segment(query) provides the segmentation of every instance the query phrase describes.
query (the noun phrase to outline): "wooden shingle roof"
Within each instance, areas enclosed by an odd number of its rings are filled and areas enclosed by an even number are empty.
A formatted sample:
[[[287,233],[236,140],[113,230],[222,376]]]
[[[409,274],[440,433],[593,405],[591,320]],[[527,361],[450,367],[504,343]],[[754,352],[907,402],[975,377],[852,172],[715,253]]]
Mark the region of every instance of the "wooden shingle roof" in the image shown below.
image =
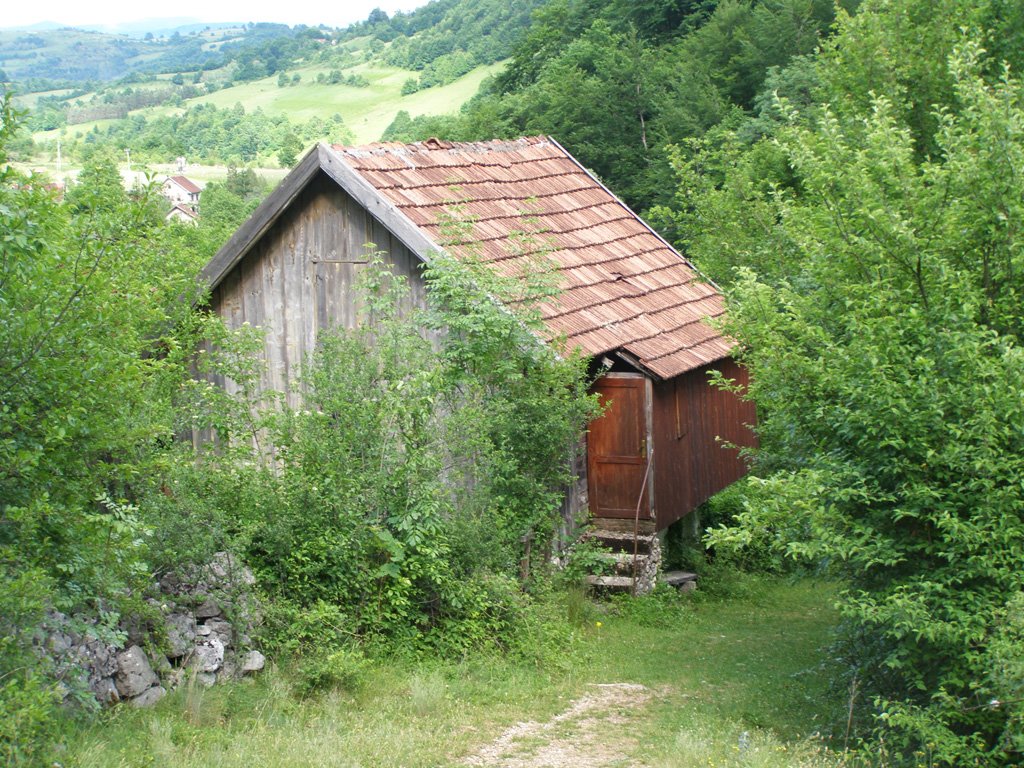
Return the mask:
[[[529,266],[532,250],[540,250],[557,265],[562,281],[556,304],[542,308],[547,327],[593,355],[622,350],[660,378],[668,378],[727,356],[732,344],[705,320],[724,314],[723,296],[682,257],[550,138],[535,137],[509,141],[454,143],[434,140],[415,144],[378,144],[357,148],[333,147],[340,157],[434,241],[442,244],[453,217],[465,221],[482,259],[509,275]]]
[[[443,249],[458,257],[459,245],[449,242],[451,221],[460,221],[480,258],[505,274],[516,275],[535,264],[537,250],[558,269],[561,293],[541,310],[545,324],[555,334],[565,336],[569,345],[594,356],[615,352],[664,380],[728,356],[733,343],[707,321],[725,314],[724,300],[714,285],[702,279],[693,266],[601,184],[555,141],[542,136],[508,141],[453,143],[434,140],[409,145],[381,143],[361,147],[321,146],[311,152],[211,262],[203,273],[214,286],[273,222],[275,210],[288,205],[317,170],[325,172],[425,260],[432,250]]]

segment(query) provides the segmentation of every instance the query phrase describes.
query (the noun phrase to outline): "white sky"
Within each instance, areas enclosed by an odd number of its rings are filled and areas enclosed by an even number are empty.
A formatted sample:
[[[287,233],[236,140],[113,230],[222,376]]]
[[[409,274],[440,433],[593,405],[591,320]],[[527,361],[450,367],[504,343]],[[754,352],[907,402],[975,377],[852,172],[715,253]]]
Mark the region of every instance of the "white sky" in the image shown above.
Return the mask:
[[[245,0],[205,0],[201,2],[174,4],[156,3],[141,4],[136,0],[94,0],[90,3],[79,0],[49,0],[43,3],[5,2],[0,17],[0,28],[25,26],[46,21],[72,26],[111,26],[151,19],[187,17],[203,23],[230,22],[267,22],[314,25],[320,24],[341,27],[366,18],[375,7],[380,7],[390,15],[398,10],[407,11],[426,4],[429,0],[287,0],[276,2]]]

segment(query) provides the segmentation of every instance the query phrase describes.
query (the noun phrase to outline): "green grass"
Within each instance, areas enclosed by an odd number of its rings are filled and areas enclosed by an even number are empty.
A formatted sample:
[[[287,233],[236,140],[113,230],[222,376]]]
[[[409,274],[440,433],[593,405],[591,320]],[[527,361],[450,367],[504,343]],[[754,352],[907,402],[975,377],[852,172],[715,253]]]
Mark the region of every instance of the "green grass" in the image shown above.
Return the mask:
[[[272,669],[257,681],[203,690],[179,690],[151,711],[113,710],[102,724],[78,734],[62,763],[86,768],[202,765],[208,768],[264,766],[438,766],[457,764],[517,721],[549,719],[587,691],[590,683],[629,682],[645,685],[655,693],[640,712],[630,713],[630,738],[621,742],[621,765],[642,763],[660,768],[814,766],[836,765],[836,759],[808,736],[823,725],[823,713],[834,710],[827,696],[821,651],[837,618],[829,606],[833,592],[828,584],[766,582],[743,600],[670,603],[646,600],[607,607],[570,601],[582,638],[572,655],[544,668],[486,654],[463,660],[383,663],[373,666],[357,693],[335,692],[313,700],[296,700],[286,672]],[[531,737],[521,745],[521,755],[531,754],[545,739]]]
[[[16,91],[13,100],[15,106],[19,109],[30,109],[34,108],[40,99],[46,97],[63,97],[73,92],[72,89],[58,89],[49,91],[37,92],[26,94],[21,94]]]
[[[670,693],[651,704],[647,735],[648,755],[656,766],[679,767],[749,765],[757,766],[826,765],[832,763],[816,757],[821,747],[806,737],[829,727],[829,717],[838,711],[839,702],[829,700],[827,674],[821,652],[837,617],[827,605],[833,593],[825,584],[805,582],[795,585],[776,584],[736,601],[698,603],[684,626],[638,631],[627,621],[612,622],[607,629],[612,653],[602,657],[606,677],[618,673],[620,679],[667,687]],[[636,653],[638,647],[659,649],[654,653]],[[741,738],[748,742],[745,751],[740,749]]]
[[[83,138],[96,127],[102,129],[117,122],[117,119],[109,118],[75,124],[67,127],[48,131],[34,132],[33,137],[35,142],[52,141],[60,139]]]

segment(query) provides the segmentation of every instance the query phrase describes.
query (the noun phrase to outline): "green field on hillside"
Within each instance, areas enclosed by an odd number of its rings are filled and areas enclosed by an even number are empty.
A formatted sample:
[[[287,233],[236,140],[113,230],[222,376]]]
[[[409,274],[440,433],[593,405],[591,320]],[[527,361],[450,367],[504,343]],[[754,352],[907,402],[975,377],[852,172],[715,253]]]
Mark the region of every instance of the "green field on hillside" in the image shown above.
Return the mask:
[[[399,111],[404,110],[412,115],[452,113],[476,93],[484,79],[502,69],[503,62],[477,68],[450,84],[427,89],[405,96],[401,94],[402,84],[416,72],[374,64],[360,65],[346,69],[345,73],[361,75],[371,82],[369,87],[359,88],[346,85],[319,84],[314,80],[319,72],[327,73],[333,68],[328,65],[317,65],[291,70],[289,74],[298,73],[302,78],[298,85],[278,87],[276,76],[234,86],[183,102],[188,106],[207,103],[223,108],[242,103],[248,112],[259,108],[270,114],[285,114],[296,123],[316,117],[327,118],[338,113],[355,135],[357,144],[377,141]],[[35,133],[34,140],[41,142],[83,137],[97,126],[101,129],[117,121],[108,119],[77,124],[63,129]],[[173,107],[153,107],[129,113],[149,117],[181,110]]]
[[[276,77],[263,79],[190,100],[187,104],[212,103],[219,107],[229,107],[241,102],[249,110],[260,108],[269,113],[284,113],[297,122],[316,117],[327,118],[337,112],[354,132],[358,143],[376,141],[401,109],[413,115],[452,113],[476,93],[483,80],[501,69],[502,63],[477,68],[453,83],[402,96],[401,89],[404,82],[417,74],[408,70],[374,64],[346,68],[345,73],[361,75],[370,81],[370,88],[360,88],[344,85],[316,84],[315,79],[319,72],[327,73],[333,68],[321,65],[293,70],[303,77],[298,86],[277,87]]]

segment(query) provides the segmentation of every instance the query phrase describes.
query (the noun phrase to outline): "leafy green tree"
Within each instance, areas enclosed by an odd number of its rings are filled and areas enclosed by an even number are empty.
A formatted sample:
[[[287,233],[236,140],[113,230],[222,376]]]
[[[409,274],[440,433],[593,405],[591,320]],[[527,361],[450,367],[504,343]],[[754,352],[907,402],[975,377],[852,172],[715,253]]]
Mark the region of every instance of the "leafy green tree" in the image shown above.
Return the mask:
[[[889,763],[915,764],[919,752],[936,765],[1003,765],[1019,756],[1008,709],[993,705],[990,640],[1024,586],[1018,557],[1024,542],[1024,370],[1020,232],[1024,210],[1015,180],[1024,169],[1024,86],[1005,73],[995,80],[976,40],[965,39],[953,53],[948,76],[956,108],[934,111],[933,156],[920,160],[918,111],[879,95],[864,109],[850,108],[837,93],[842,112],[824,108],[813,121],[795,112],[791,123],[776,132],[775,142],[795,177],[795,183],[768,191],[731,186],[732,168],[724,172],[725,186],[696,197],[693,224],[703,223],[703,248],[719,242],[759,265],[770,264],[775,250],[785,254],[785,265],[764,277],[742,268],[732,289],[731,331],[742,343],[742,358],[752,372],[751,396],[759,403],[760,466],[766,491],[739,516],[740,527],[715,531],[711,539],[720,547],[766,537],[783,543],[789,555],[829,565],[848,585],[840,600],[859,689],[870,695]],[[752,157],[736,162],[747,180]]]
[[[645,38],[667,37],[678,30],[685,23],[690,29],[699,26],[710,15],[716,4],[715,0],[615,0],[609,4],[608,13],[616,17],[627,19],[641,31]]]
[[[224,240],[243,222],[255,206],[255,202],[248,201],[228,188],[225,183],[211,182],[203,191],[201,213],[201,227],[214,228],[221,232]]]
[[[193,254],[172,247],[161,221],[145,198],[135,200],[125,195],[115,168],[101,158],[83,172],[83,182],[62,205],[42,178],[17,174],[6,162],[6,141],[17,123],[9,99],[0,100],[0,225],[5,237],[0,267],[0,612],[3,638],[0,645],[0,752],[8,762],[42,758],[57,741],[53,726],[55,697],[49,672],[24,646],[44,610],[83,611],[102,618],[93,631],[113,633],[127,587],[143,585],[148,577],[146,542],[149,534],[136,505],[139,478],[151,467],[175,431],[170,395],[187,374],[180,329],[191,314],[190,302],[196,297]]]
[[[293,133],[289,133],[284,136],[278,149],[278,160],[283,167],[290,167],[294,165],[297,159],[298,154],[303,150],[303,144],[300,138]]]
[[[246,168],[239,170],[236,166],[230,165],[224,183],[224,187],[242,200],[260,199],[266,192],[266,182],[251,168]]]
[[[516,44],[510,63],[498,77],[494,88],[499,93],[508,93],[522,89],[536,81],[545,63],[556,58],[560,50],[579,35],[595,21],[599,3],[568,0],[557,0],[541,6],[532,13],[530,29]]]
[[[919,154],[925,156],[936,151],[935,136],[939,123],[935,105],[956,108],[955,81],[946,62],[961,39],[963,29],[977,30],[982,44],[992,55],[985,64],[988,76],[998,76],[1002,61],[1008,63],[1015,72],[1024,71],[1024,48],[1020,44],[1024,35],[1024,8],[1021,4],[999,0],[973,0],[966,2],[946,0],[866,0],[859,12],[852,15],[843,12],[839,17],[840,35],[824,49],[827,65],[823,70],[831,95],[841,98],[851,109],[868,110],[874,95],[884,94],[905,113],[904,117],[914,134]],[[856,40],[854,46],[840,44],[842,40]]]
[[[115,208],[124,204],[127,200],[127,195],[114,152],[108,148],[96,152],[91,156],[67,192],[67,202],[81,212],[98,206]]]

